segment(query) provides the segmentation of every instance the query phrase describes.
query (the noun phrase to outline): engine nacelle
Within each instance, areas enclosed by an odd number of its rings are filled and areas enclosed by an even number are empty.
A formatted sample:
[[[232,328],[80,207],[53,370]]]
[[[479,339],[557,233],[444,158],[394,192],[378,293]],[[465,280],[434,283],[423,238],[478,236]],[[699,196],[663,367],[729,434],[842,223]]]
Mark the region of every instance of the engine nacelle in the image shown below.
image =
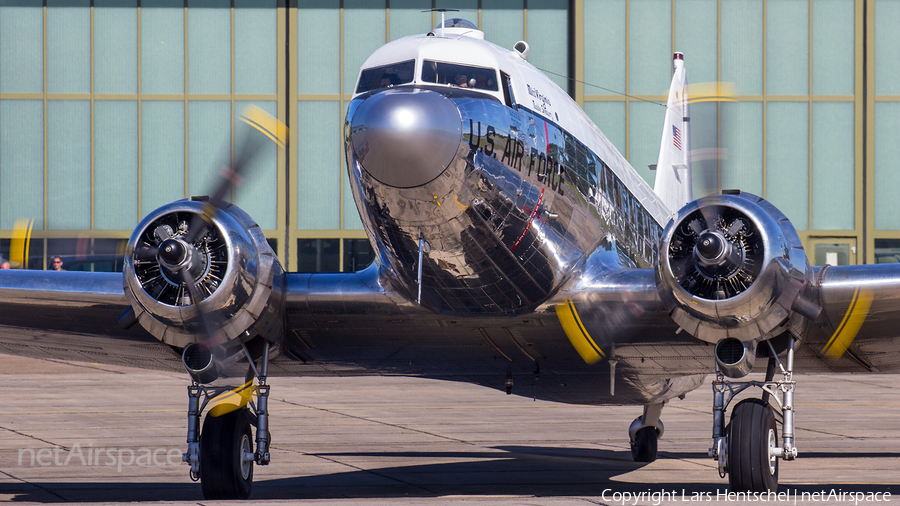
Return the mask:
[[[283,270],[260,228],[244,211],[233,205],[227,205],[212,215],[206,233],[194,242],[193,254],[201,256],[195,262],[194,280],[204,299],[200,302],[206,315],[206,324],[177,273],[167,268],[165,262],[157,258],[138,254],[141,249],[159,248],[163,237],[181,238],[185,236],[194,216],[203,212],[205,202],[182,200],[161,207],[144,218],[134,231],[129,241],[124,272],[124,288],[139,323],[156,338],[165,343],[180,348],[205,341],[208,337],[204,328],[212,322],[228,343],[246,343],[258,336],[268,339],[277,353],[283,341],[283,311],[284,289]]]
[[[810,319],[816,319],[822,308],[808,298],[812,293],[814,277],[798,235],[788,219],[770,203],[752,194],[730,192],[705,197],[690,203],[680,210],[663,232],[656,275],[658,293],[666,309],[681,328],[701,340],[712,343],[728,338],[733,338],[745,343],[772,338],[788,331],[800,339],[805,333]]]

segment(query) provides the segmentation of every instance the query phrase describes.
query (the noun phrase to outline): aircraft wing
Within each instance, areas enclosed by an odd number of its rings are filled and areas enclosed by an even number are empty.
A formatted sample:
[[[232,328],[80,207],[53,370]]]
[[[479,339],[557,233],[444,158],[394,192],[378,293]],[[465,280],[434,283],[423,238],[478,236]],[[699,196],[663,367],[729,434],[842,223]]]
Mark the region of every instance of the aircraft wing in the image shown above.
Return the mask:
[[[117,322],[117,316],[128,307],[123,288],[122,273],[107,273],[3,270],[0,276],[0,353],[38,358],[48,358],[166,370],[183,370],[180,359],[172,349],[155,339],[138,326],[125,330]]]
[[[896,370],[900,364],[900,273],[900,264],[879,264],[852,266],[827,266],[817,270],[819,301],[824,310],[822,318],[811,330],[805,346],[833,371],[885,371]]]

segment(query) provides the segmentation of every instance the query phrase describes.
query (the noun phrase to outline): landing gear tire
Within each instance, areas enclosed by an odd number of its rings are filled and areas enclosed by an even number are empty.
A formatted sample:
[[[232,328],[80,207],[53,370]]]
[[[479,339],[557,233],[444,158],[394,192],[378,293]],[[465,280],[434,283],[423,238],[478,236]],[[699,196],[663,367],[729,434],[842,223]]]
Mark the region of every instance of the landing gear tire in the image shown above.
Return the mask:
[[[737,404],[732,411],[731,422],[727,428],[728,448],[728,468],[730,491],[735,492],[776,492],[778,484],[778,458],[772,455],[771,449],[778,446],[778,437],[774,415],[767,402],[757,399],[745,399]]]
[[[204,498],[208,500],[219,499],[247,499],[251,493],[253,469],[253,440],[250,420],[247,409],[243,408],[218,417],[206,415],[200,437],[200,479]]]
[[[657,459],[659,433],[655,427],[644,427],[636,432],[635,436],[635,440],[631,445],[631,451],[634,462],[653,462]]]

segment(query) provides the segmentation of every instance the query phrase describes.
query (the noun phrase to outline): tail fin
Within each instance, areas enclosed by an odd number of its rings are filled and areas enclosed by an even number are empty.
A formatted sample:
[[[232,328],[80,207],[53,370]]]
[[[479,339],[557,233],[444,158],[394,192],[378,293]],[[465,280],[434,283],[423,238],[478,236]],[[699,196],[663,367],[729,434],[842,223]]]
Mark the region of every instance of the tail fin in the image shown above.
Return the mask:
[[[692,189],[690,159],[690,131],[687,82],[682,53],[675,53],[673,59],[674,72],[668,96],[667,108],[656,170],[654,190],[672,214],[692,200]]]

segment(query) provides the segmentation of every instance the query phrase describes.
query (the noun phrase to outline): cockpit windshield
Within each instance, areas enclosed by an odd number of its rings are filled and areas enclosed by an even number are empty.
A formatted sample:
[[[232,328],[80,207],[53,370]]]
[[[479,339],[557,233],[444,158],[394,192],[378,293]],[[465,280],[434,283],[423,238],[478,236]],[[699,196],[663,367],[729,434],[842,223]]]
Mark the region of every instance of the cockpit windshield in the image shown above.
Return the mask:
[[[356,93],[360,93],[368,91],[412,82],[414,77],[415,65],[415,60],[410,60],[397,63],[363,70],[360,77],[359,83],[356,89]]]
[[[423,62],[422,77],[422,82],[452,85],[467,88],[495,91],[499,90],[495,70],[491,68],[479,67],[426,60]]]

